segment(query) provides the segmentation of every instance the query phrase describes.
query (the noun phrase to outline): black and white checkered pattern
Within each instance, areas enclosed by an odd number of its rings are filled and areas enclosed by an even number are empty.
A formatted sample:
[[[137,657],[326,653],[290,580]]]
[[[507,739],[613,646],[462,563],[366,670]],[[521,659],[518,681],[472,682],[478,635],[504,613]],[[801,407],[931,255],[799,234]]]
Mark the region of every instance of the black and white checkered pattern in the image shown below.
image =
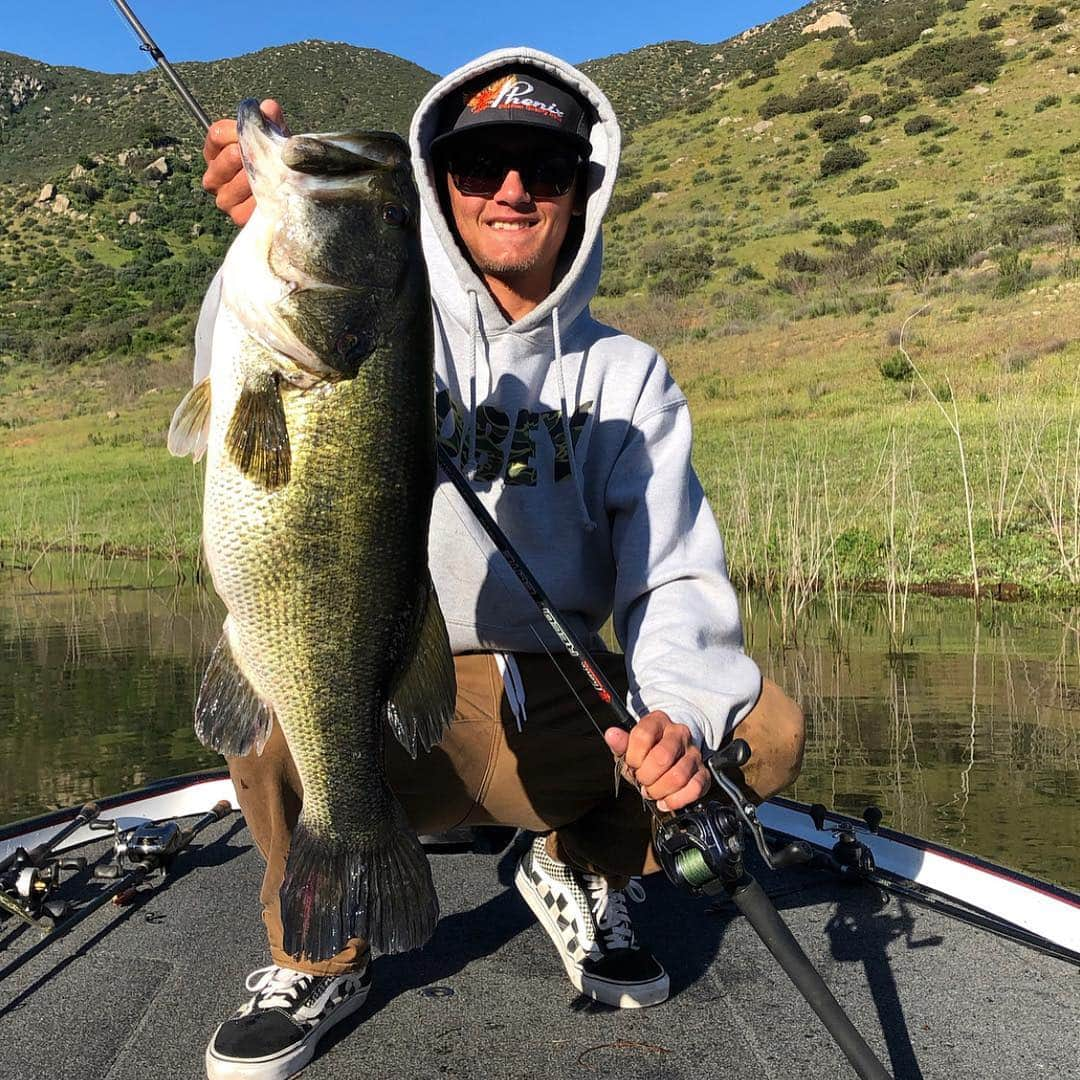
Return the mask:
[[[544,837],[537,837],[520,861],[515,880],[517,888],[555,944],[572,985],[587,996],[620,1008],[637,1008],[665,1001],[670,987],[667,973],[651,953],[638,944],[626,905],[627,896],[639,901],[644,899],[644,891],[637,879],[632,879],[625,891],[612,889],[604,877],[575,869],[548,856]]]
[[[254,994],[230,1019],[218,1027],[206,1052],[206,1067],[209,1080],[283,1080],[304,1068],[314,1054],[319,1039],[335,1024],[361,1007],[370,988],[369,968],[338,975],[320,976],[273,965],[250,973],[246,986]]]

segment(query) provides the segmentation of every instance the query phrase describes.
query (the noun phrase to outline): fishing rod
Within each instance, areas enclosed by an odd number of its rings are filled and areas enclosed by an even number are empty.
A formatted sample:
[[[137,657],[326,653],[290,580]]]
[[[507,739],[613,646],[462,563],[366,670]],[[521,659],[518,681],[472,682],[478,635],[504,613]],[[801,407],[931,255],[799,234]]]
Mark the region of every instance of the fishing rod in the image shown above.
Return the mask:
[[[122,17],[129,25],[140,41],[140,49],[148,54],[162,71],[184,104],[205,132],[210,126],[211,121],[180,76],[168,61],[164,54],[136,16],[125,0],[111,0],[114,6]]]
[[[175,820],[162,823],[147,823],[122,833],[117,832],[115,821],[91,823],[91,828],[111,829],[115,836],[113,860],[98,875],[113,878],[112,883],[41,939],[0,970],[0,983],[69,932],[115,897],[117,904],[129,902],[147,877],[157,872],[166,874],[176,859],[205,828],[219,821],[233,810],[228,800],[221,800],[189,828],[184,830]],[[124,859],[131,868],[124,872]]]
[[[46,841],[28,849],[21,846],[0,861],[0,909],[45,934],[52,931],[57,921],[65,916],[70,909],[66,901],[49,899],[59,884],[64,871],[82,871],[87,861],[80,857],[64,859],[50,857],[62,842],[80,828],[97,820],[100,810],[94,802],[87,802],[73,819]]]
[[[748,828],[766,865],[775,868],[809,860],[811,851],[796,841],[775,852],[768,846],[754,807],[731,777],[750,759],[750,747],[741,738],[710,755],[705,762],[718,789],[726,796],[729,805],[704,800],[671,815],[661,813],[650,800],[649,809],[658,822],[654,844],[663,867],[672,881],[698,895],[725,892],[744,916],[819,1018],[862,1080],[892,1080],[824,982],[758,882],[744,869],[742,831]],[[436,441],[438,464],[502,555],[568,653],[577,661],[613,723],[630,732],[637,722],[620,695],[600,671],[587,648],[553,604],[440,442]],[[114,0],[177,89],[178,96],[205,133],[210,120],[164,59],[164,55],[121,0]]]

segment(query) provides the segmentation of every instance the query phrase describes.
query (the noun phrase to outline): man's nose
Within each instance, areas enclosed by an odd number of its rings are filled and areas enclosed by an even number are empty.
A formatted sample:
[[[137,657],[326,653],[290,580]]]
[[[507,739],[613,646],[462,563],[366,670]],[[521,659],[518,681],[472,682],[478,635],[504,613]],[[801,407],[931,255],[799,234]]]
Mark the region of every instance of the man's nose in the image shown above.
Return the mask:
[[[524,178],[518,170],[511,168],[507,172],[495,197],[497,201],[513,204],[523,203],[531,201],[531,196],[525,184]]]

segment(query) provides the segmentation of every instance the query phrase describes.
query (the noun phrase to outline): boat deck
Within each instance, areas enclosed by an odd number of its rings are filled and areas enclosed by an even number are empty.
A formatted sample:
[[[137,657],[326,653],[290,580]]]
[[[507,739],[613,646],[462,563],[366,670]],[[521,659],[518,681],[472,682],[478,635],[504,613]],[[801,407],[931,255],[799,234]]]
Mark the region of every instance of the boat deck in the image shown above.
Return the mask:
[[[755,1077],[830,1080],[855,1074],[742,917],[729,904],[692,899],[658,878],[648,880],[648,901],[635,910],[636,925],[670,971],[673,995],[665,1005],[641,1011],[617,1011],[586,1001],[570,988],[555,951],[511,884],[517,849],[494,855],[434,855],[431,860],[444,914],[434,938],[421,952],[376,959],[372,994],[362,1011],[326,1036],[306,1080],[351,1080],[364,1076],[420,1078],[599,1078],[685,1080]],[[214,1027],[244,999],[243,976],[268,962],[256,898],[263,863],[236,815],[203,833],[181,860],[169,885],[126,909],[103,909],[0,985],[0,1078],[67,1080],[179,1080],[202,1077],[204,1047]],[[763,884],[857,1026],[899,1080],[1074,1076],[1080,1054],[1080,969],[945,918],[805,870],[761,874]],[[0,925],[3,963],[33,939],[24,933],[12,944],[12,922]]]

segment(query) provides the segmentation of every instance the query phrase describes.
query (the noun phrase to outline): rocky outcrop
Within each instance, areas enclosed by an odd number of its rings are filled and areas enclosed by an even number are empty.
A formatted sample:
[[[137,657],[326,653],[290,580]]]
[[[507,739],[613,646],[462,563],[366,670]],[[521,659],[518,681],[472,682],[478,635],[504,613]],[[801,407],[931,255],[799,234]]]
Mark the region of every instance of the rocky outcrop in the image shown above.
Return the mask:
[[[50,182],[43,185],[36,201],[39,203],[48,203],[56,196],[56,186]]]
[[[171,172],[171,168],[164,156],[160,156],[144,168],[144,173],[149,179],[156,180],[161,180],[167,178]]]
[[[838,11],[831,11],[801,29],[803,34],[820,33],[833,29],[840,28],[852,30],[852,22],[848,15]]]

